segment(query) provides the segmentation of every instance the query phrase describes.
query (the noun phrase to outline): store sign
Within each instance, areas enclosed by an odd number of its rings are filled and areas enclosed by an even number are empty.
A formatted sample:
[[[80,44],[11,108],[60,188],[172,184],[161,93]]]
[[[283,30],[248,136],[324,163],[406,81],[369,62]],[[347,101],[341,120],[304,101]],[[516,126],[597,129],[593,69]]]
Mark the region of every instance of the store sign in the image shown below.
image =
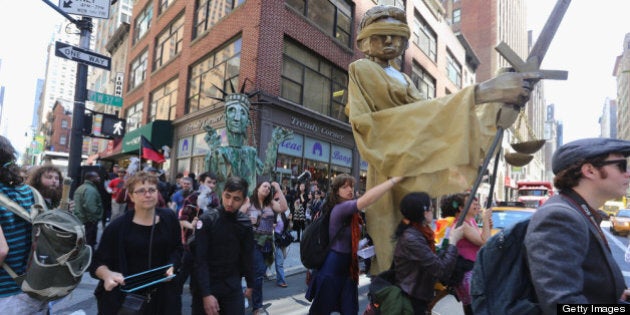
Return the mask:
[[[367,171],[368,169],[368,162],[362,159],[360,159],[360,170],[362,170]]]
[[[298,157],[302,157],[304,145],[303,137],[302,135],[294,134],[292,139],[286,140],[278,146],[278,154],[283,154]]]
[[[177,156],[178,158],[191,156],[192,148],[192,138],[190,137],[185,137],[187,138],[183,138],[178,141],[178,145]]]
[[[317,161],[329,163],[330,159],[330,144],[327,142],[306,137],[305,136],[304,147],[305,145],[304,158]]]
[[[331,129],[315,123],[303,120],[299,118],[295,117],[291,117],[290,123],[294,127],[301,130],[312,134],[313,133],[318,134],[325,137],[339,141],[344,141],[344,135],[340,132],[335,131]]]
[[[331,163],[337,165],[352,168],[352,150],[346,148],[333,145],[332,148]]]
[[[204,118],[196,120],[186,123],[183,129],[183,133],[196,133],[204,130],[204,126],[208,125],[211,126],[215,126],[224,120],[225,116],[224,113],[222,113],[209,116],[205,116]]]
[[[124,72],[117,72],[116,75],[115,80],[114,95],[117,96],[122,97],[123,91]]]

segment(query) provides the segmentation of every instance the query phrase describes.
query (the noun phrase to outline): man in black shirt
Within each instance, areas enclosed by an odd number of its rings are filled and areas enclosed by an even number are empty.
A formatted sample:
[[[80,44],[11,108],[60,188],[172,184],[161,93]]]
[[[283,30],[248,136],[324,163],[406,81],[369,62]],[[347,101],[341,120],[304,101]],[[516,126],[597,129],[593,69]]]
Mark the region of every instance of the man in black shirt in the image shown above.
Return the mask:
[[[244,296],[250,297],[254,280],[254,275],[252,267],[252,256],[254,243],[251,222],[248,217],[239,210],[247,199],[248,183],[240,177],[231,177],[226,180],[222,193],[221,206],[217,209],[210,209],[202,215],[196,225],[194,254],[195,258],[195,272],[192,276],[197,282],[197,288],[193,295],[193,314],[244,314]],[[244,295],[241,288],[241,277],[246,278],[247,288]]]

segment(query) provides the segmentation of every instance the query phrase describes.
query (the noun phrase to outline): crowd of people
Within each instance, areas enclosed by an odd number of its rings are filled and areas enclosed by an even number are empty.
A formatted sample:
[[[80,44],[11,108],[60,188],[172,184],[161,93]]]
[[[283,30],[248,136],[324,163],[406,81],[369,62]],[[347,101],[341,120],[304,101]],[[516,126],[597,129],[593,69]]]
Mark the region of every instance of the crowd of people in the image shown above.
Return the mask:
[[[299,243],[310,223],[323,215],[330,218],[328,234],[331,242],[323,264],[309,276],[305,297],[311,304],[308,311],[312,315],[359,314],[358,279],[361,271],[358,253],[363,239],[372,239],[377,257],[372,274],[393,268],[396,284],[415,315],[428,313],[440,295],[440,284],[448,286],[462,304],[464,314],[474,314],[471,281],[478,253],[491,237],[492,209],[482,209],[476,196],[464,191],[446,195],[437,192],[464,190],[461,182],[472,182],[497,121],[506,126],[512,125],[505,106],[483,106],[490,102],[524,105],[541,74],[508,72],[442,98],[428,100],[414,86],[408,76],[391,65],[406,49],[410,35],[404,10],[389,6],[376,6],[366,12],[358,27],[357,45],[367,56],[350,64],[347,112],[361,156],[369,163],[365,191],[358,195],[354,176],[339,173],[328,181],[255,182],[256,175],[218,177],[210,172],[200,174],[199,181],[193,172],[178,173],[173,184],[166,181],[165,173],[151,167],[131,172],[114,165],[109,173],[87,169],[67,208],[84,223],[87,244],[95,250],[89,274],[99,281],[94,293],[100,314],[127,314],[138,311],[134,306],[142,305],[141,314],[181,314],[185,283],[190,283],[192,314],[245,314],[245,299],[251,300],[252,314],[263,313],[263,282],[268,268],[275,262],[277,286],[288,287],[283,268],[288,238]],[[540,314],[557,314],[557,304],[613,304],[629,300],[630,292],[599,223],[602,219],[597,210],[607,200],[624,196],[630,183],[627,159],[630,154],[630,141],[600,138],[573,141],[557,148],[552,160],[555,186],[560,191],[533,214],[523,243]],[[40,192],[50,208],[63,204],[61,189],[62,173],[50,165],[27,170],[17,166],[17,153],[6,138],[0,136],[0,192],[27,210],[34,204],[33,188]],[[0,204],[0,260],[21,275],[27,268],[32,226]],[[27,296],[7,272],[0,269],[0,308],[22,314],[47,314],[51,305]],[[130,288],[129,276],[157,270],[161,274],[151,285]],[[240,125],[239,144],[246,140],[247,123]],[[248,148],[246,152],[255,158],[255,150]],[[435,222],[439,205],[441,218]],[[103,233],[98,237],[99,221]]]
[[[252,195],[248,196],[249,184],[243,178],[233,177],[227,179],[221,197],[215,194],[216,177],[211,173],[201,173],[199,186],[195,189],[189,177],[181,177],[179,193],[171,193],[171,203],[183,195],[182,206],[178,209],[157,206],[161,197],[157,173],[140,171],[128,177],[119,168],[116,174],[124,176],[124,185],[111,185],[125,192],[131,204],[106,225],[99,240],[87,233],[88,244],[96,250],[89,272],[99,282],[95,290],[99,311],[103,314],[115,314],[128,307],[125,277],[156,268],[164,267],[164,279],[174,278],[136,292],[145,299],[144,314],[180,314],[185,306],[181,302],[184,284],[189,281],[193,301],[191,307],[193,314],[245,314],[245,299],[251,299],[252,310],[255,315],[262,311],[264,277],[267,269],[275,262],[277,286],[288,287],[282,266],[288,244],[279,247],[275,238],[294,225],[295,206],[306,207],[310,219],[315,212],[330,213],[330,235],[340,234],[333,241],[323,266],[314,272],[308,284],[305,297],[312,302],[308,314],[358,314],[358,245],[365,222],[361,212],[407,178],[392,177],[357,196],[355,188],[355,178],[347,174],[338,174],[331,182],[327,195],[316,185],[296,185],[293,190],[274,181],[262,181],[256,184]],[[630,141],[599,138],[579,140],[560,147],[553,159],[556,186],[561,193],[533,215],[525,242],[528,262],[542,314],[555,314],[556,303],[616,303],[630,295],[618,265],[613,260],[598,223],[602,220],[596,209],[606,200],[625,194],[630,178],[626,158],[630,153]],[[397,285],[405,293],[415,314],[423,314],[432,308],[438,293],[436,284],[445,283],[457,273],[461,273],[451,292],[462,302],[464,314],[473,314],[470,290],[472,267],[460,270],[463,260],[473,266],[478,252],[490,237],[492,208],[482,210],[477,198],[466,191],[434,198],[425,192],[410,192],[403,197],[398,208],[402,218],[391,237],[395,244],[391,266],[395,271]],[[40,191],[49,208],[60,206],[62,175],[57,168],[47,165],[32,169],[25,181],[16,165],[13,150],[0,150],[0,191],[28,209],[33,202],[31,187]],[[0,205],[0,259],[22,273],[26,267],[25,254],[11,249],[29,247],[30,227]],[[77,189],[70,208],[84,222],[87,231],[100,220],[103,211],[95,185],[103,185],[97,172],[86,172],[83,183]],[[52,306],[23,294],[11,277],[0,271],[0,306],[6,305],[26,313],[46,314]],[[549,257],[574,257],[569,260],[555,261]],[[469,211],[463,214],[464,206],[472,198]],[[463,224],[457,227],[456,222],[463,215]],[[0,141],[12,148],[4,137]],[[243,278],[246,284],[245,290],[240,286]],[[440,220],[433,222],[439,211]],[[612,271],[609,275],[599,267]],[[570,242],[560,240],[570,236]]]

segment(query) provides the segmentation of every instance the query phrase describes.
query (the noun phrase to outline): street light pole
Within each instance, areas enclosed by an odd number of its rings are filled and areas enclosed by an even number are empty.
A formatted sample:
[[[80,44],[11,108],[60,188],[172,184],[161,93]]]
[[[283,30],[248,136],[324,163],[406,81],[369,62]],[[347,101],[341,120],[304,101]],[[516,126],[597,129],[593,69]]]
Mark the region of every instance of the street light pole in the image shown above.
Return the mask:
[[[85,101],[87,98],[87,82],[88,66],[83,63],[78,63],[77,68],[74,103],[72,118],[72,125],[70,141],[70,150],[68,164],[68,168],[69,176],[72,180],[70,198],[73,198],[74,191],[80,182],[80,166],[82,161],[83,131],[85,107]],[[80,38],[79,47],[85,49],[90,49],[90,40],[92,28],[92,18],[84,16],[79,22],[75,23],[80,30]]]
[[[72,200],[74,191],[80,182],[80,168],[82,156],[83,131],[85,112],[85,101],[87,98],[87,82],[88,66],[80,61],[77,66],[77,70],[73,111],[72,118],[72,126],[70,140],[70,148],[68,164],[68,174],[72,181],[70,196]],[[77,20],[48,0],[42,0],[44,2],[79,28],[80,32],[80,48],[89,50],[91,34],[93,25],[90,17],[83,16],[81,20]]]

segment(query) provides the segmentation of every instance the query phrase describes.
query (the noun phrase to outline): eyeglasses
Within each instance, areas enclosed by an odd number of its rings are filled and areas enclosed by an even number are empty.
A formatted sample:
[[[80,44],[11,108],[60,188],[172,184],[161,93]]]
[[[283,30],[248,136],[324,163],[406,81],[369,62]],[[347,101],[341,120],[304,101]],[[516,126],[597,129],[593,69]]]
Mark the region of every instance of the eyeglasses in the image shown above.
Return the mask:
[[[147,193],[151,194],[151,195],[157,192],[157,189],[153,188],[145,189],[143,188],[141,189],[136,190],[132,193],[143,195]]]
[[[616,165],[618,168],[620,172],[625,173],[627,172],[627,160],[625,159],[619,159],[617,160],[612,160],[604,161],[596,163],[593,163],[594,166],[599,167],[607,165]]]

